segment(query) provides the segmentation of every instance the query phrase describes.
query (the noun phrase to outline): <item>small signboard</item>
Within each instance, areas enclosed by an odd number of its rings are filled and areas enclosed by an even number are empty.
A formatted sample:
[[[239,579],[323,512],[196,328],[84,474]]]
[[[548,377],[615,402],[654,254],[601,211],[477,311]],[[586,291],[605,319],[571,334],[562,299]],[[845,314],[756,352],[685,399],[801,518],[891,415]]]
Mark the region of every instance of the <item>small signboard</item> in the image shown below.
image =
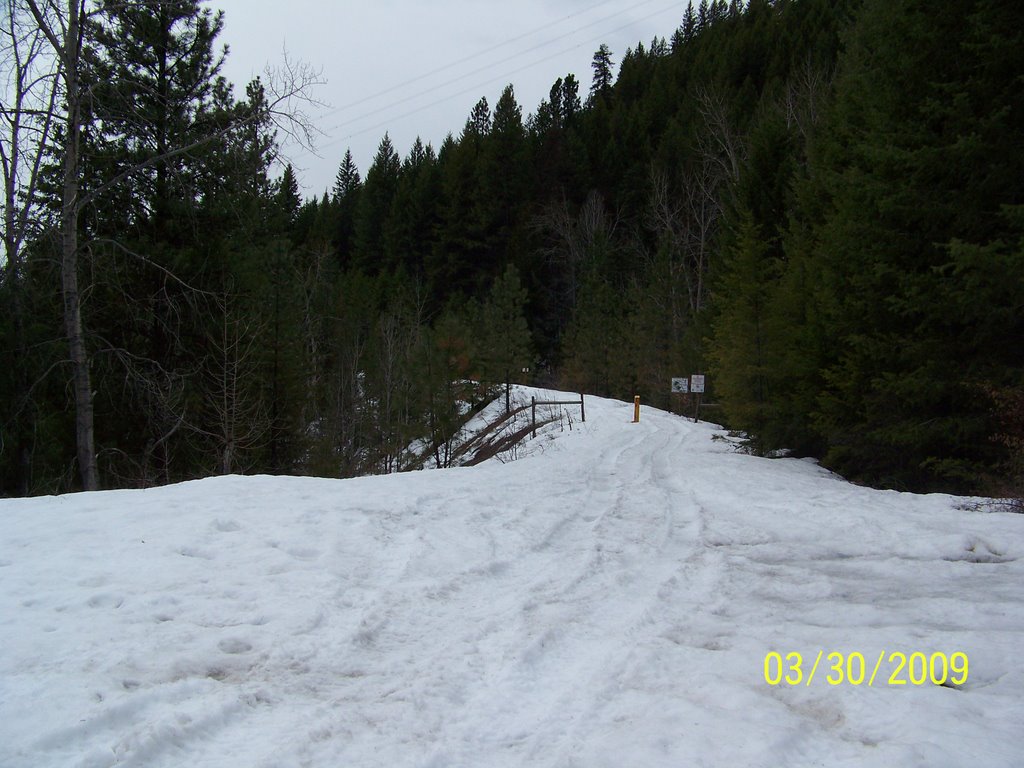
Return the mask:
[[[686,378],[673,378],[671,384],[671,392],[674,394],[689,394],[689,380]]]
[[[705,392],[705,375],[693,375],[691,378],[691,391],[696,394]]]

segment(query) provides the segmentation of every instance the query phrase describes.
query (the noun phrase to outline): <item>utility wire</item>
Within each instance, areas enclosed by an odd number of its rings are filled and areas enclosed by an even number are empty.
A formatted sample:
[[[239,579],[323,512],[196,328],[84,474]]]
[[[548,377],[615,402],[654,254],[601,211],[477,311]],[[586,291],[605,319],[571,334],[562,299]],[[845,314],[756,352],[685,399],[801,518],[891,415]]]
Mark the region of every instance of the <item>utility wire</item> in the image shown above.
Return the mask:
[[[491,69],[519,58],[530,53],[557,43],[569,35],[574,35],[641,7],[651,4],[657,0],[643,0],[626,8],[577,28],[566,34],[543,42],[448,80],[432,87],[331,127],[329,132],[416,99],[472,77],[484,70]],[[488,50],[471,55],[382,91],[346,105],[329,111],[321,115],[321,119],[371,101],[437,74],[506,46],[514,42],[550,28],[545,26],[501,44]],[[607,0],[587,10],[592,10],[612,0]],[[564,18],[556,24],[579,15],[575,14]]]
[[[460,96],[475,92],[495,82],[503,81],[509,77],[587,45],[659,15],[677,7],[678,1],[626,24],[540,59],[471,87],[430,102],[371,126],[353,132],[345,136],[321,145],[321,149],[331,147],[368,132],[373,131]],[[355,123],[410,100],[403,99],[384,108],[372,111],[361,116],[345,122],[328,130],[332,130]],[[461,77],[423,93],[432,92],[465,78]],[[311,154],[307,151],[302,154]]]
[[[371,95],[332,110],[321,116],[324,117],[347,110],[391,93],[478,58],[550,29],[572,19],[590,12],[613,1],[614,0],[603,0],[601,2],[545,25],[504,41],[496,45],[469,55],[434,69]]]

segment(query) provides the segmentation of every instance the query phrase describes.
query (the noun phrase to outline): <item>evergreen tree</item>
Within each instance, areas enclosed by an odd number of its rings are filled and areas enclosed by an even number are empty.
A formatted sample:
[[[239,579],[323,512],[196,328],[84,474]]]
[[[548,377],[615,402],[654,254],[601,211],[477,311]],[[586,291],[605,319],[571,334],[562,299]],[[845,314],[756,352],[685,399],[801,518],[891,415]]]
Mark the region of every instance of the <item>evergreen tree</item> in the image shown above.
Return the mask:
[[[337,258],[339,266],[346,267],[351,263],[356,243],[356,225],[363,186],[361,177],[352,157],[351,151],[347,149],[336,178],[333,201],[336,213],[336,220],[332,242]]]
[[[765,241],[748,213],[741,222],[734,244],[723,265],[717,291],[728,299],[714,321],[713,336],[709,351],[712,364],[711,372],[729,423],[745,425],[756,448],[762,449],[769,419],[768,411],[773,394],[770,388],[767,373],[770,351],[768,304],[776,267],[768,257]]]
[[[361,177],[352,155],[351,149],[347,149],[336,176],[333,192],[333,199],[336,203],[345,200],[357,190],[361,184]]]
[[[129,167],[155,160],[145,170],[133,174],[134,184],[118,186],[119,191],[133,190],[137,197],[128,204],[133,212],[146,213],[160,237],[177,236],[173,231],[188,222],[187,209],[195,201],[201,176],[188,167],[202,152],[172,153],[202,140],[210,131],[203,121],[210,120],[224,84],[219,78],[225,52],[216,52],[214,44],[223,27],[223,13],[202,8],[197,0],[173,0],[169,2],[124,4],[110,0],[104,2],[92,30],[98,56],[92,57],[95,97],[102,123],[102,137],[96,154],[112,167],[103,175],[108,179]],[[125,205],[123,197],[116,204]]]
[[[431,145],[424,145],[418,137],[403,164],[385,235],[385,248],[387,264],[418,280],[423,278],[430,255],[434,248],[439,224],[440,184],[436,155]]]
[[[522,219],[520,209],[527,190],[528,177],[526,163],[526,135],[522,120],[522,112],[515,98],[512,86],[508,86],[504,90],[495,109],[492,128],[479,163],[481,195],[477,203],[477,215],[486,234],[486,263],[477,266],[481,269],[497,272],[500,264],[509,258],[517,256],[517,252],[522,246],[519,226]]]
[[[292,226],[296,223],[301,206],[301,198],[299,192],[298,183],[292,166],[290,162],[285,168],[280,181],[279,189],[277,193],[277,204],[284,215],[288,225]]]
[[[489,275],[475,271],[474,265],[486,263],[487,233],[480,206],[482,176],[481,163],[487,139],[491,131],[491,115],[486,99],[482,98],[473,108],[458,142],[446,140],[439,157],[441,169],[441,186],[444,200],[441,212],[441,223],[437,244],[432,255],[429,272],[432,290],[447,298],[454,295],[476,296],[487,283]]]
[[[978,298],[940,276],[950,263],[949,242],[997,242],[1007,230],[999,206],[1021,199],[1020,175],[1004,173],[1007,163],[1019,165],[1020,157],[1000,151],[1014,130],[1011,116],[1021,97],[1001,65],[1019,66],[1019,24],[1006,28],[1005,6],[974,2],[966,18],[961,7],[923,7],[910,1],[893,3],[868,2],[861,15],[837,85],[836,105],[811,163],[819,197],[826,201],[820,225],[813,226],[813,258],[821,264],[822,285],[816,297],[820,321],[832,352],[822,365],[826,384],[818,399],[818,426],[828,443],[827,461],[842,472],[874,482],[913,488],[970,489],[976,483],[980,467],[991,464],[993,427],[972,383],[1019,368],[1016,352],[994,352],[1003,337],[975,315],[959,316],[948,311]],[[991,293],[985,313],[998,313],[1007,299]],[[976,139],[979,129],[989,134],[987,142]]]
[[[681,29],[683,42],[688,43],[694,38],[698,30],[698,20],[691,1],[691,3],[688,4]]]
[[[510,410],[510,384],[522,378],[524,369],[532,368],[533,362],[531,339],[525,316],[527,293],[522,287],[518,271],[513,264],[509,264],[502,275],[493,282],[488,302],[483,306],[482,319],[483,342],[480,348],[486,381],[504,384],[505,391],[506,411]]]
[[[614,80],[612,56],[611,52],[606,44],[602,44],[594,55],[591,67],[593,73],[592,84],[590,90],[590,103],[600,100],[607,100],[612,91],[612,87]]]
[[[229,213],[248,222],[259,219],[267,188],[254,165],[269,145],[253,136],[266,105],[257,82],[245,103],[236,106],[219,72],[224,57],[214,49],[223,17],[186,0],[164,3],[103,3],[84,29],[88,39],[83,74],[90,86],[90,107],[82,144],[80,200],[91,201],[80,233],[88,244],[89,273],[96,277],[88,322],[101,349],[119,349],[95,375],[96,436],[101,470],[120,484],[167,480],[189,463],[183,439],[187,432],[184,416],[189,407],[185,393],[185,371],[197,369],[193,341],[205,334],[200,321],[185,308],[194,305],[209,253],[217,249],[217,236],[200,238],[199,228],[227,212],[222,184],[228,172],[241,200]],[[254,172],[245,174],[231,172],[234,165]]]
[[[548,198],[559,200],[565,197],[569,187],[575,187],[574,178],[577,174],[577,158],[573,157],[571,132],[577,127],[582,107],[579,95],[579,83],[571,73],[564,78],[558,78],[550,90],[548,100],[541,102],[536,113],[529,122],[529,132],[533,141],[532,157],[536,160],[532,163],[534,188],[529,194],[530,198],[543,202]]]
[[[490,132],[491,128],[491,114],[488,103],[485,97],[479,100],[472,110],[462,133],[462,141],[475,141],[487,136]]]
[[[712,20],[712,11],[710,3],[706,0],[701,0],[698,8],[696,30],[698,33],[702,33],[709,27]]]
[[[425,394],[426,420],[435,467],[450,467],[460,430],[466,419],[465,408],[467,404],[476,405],[476,395],[471,380],[475,373],[477,354],[473,340],[473,331],[463,312],[445,311],[429,333],[422,350],[423,358],[420,363]]]
[[[561,386],[572,391],[588,392],[608,397],[617,396],[625,398],[631,396],[616,386],[621,380],[619,365],[626,342],[622,335],[625,308],[610,283],[597,273],[592,273],[585,282],[575,311],[563,338],[561,378]]]
[[[370,274],[375,274],[385,268],[384,233],[398,185],[401,162],[387,134],[385,134],[369,170],[360,197],[360,205],[356,222],[356,265]]]

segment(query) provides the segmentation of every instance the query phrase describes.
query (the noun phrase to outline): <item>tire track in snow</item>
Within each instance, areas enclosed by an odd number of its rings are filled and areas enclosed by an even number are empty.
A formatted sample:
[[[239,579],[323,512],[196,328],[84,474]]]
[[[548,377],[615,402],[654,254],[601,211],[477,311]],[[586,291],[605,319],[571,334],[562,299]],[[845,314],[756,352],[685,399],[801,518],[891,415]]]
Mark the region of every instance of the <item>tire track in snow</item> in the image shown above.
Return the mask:
[[[651,634],[651,625],[661,622],[667,596],[666,586],[678,581],[681,571],[677,553],[688,557],[700,543],[694,539],[696,506],[667,482],[668,458],[684,441],[675,424],[634,429],[623,444],[603,454],[573,490],[579,505],[549,530],[541,545],[526,552],[517,572],[540,575],[525,589],[513,587],[513,593],[531,596],[518,607],[519,618],[515,626],[504,630],[496,646],[524,648],[517,658],[492,668],[479,693],[470,700],[467,710],[479,713],[470,721],[489,723],[489,746],[509,750],[532,764],[558,764],[576,747],[593,721],[594,712],[582,712],[578,702],[588,700],[587,688],[606,686],[609,679],[618,680],[629,664],[637,639]],[[456,755],[441,751],[435,759],[484,759],[484,755]],[[479,734],[466,733],[456,742],[479,742]],[[610,594],[624,594],[616,602],[609,601]],[[504,729],[502,723],[516,724],[512,730]],[[531,724],[523,729],[524,715]],[[566,563],[567,552],[576,556]],[[609,690],[604,700],[615,698]]]
[[[574,568],[585,577],[602,524],[593,511],[621,501],[614,482],[605,486],[594,479],[620,472],[623,455],[640,449],[646,437],[636,432],[599,457],[585,477],[560,481],[552,475],[526,485],[518,498],[494,498],[502,514],[477,513],[466,523],[477,540],[480,557],[429,577],[429,545],[408,556],[408,547],[387,552],[389,557],[405,560],[398,579],[393,564],[378,575],[364,574],[362,587],[383,614],[372,630],[373,642],[362,643],[347,652],[361,673],[342,682],[332,693],[347,710],[357,709],[371,721],[376,701],[409,709],[409,717],[423,722],[423,733],[409,736],[426,741],[451,739],[438,712],[462,711],[471,721],[484,709],[516,708],[512,691],[528,691],[538,679],[556,695],[572,682],[572,674],[551,665],[549,645],[562,654],[583,630],[590,642],[600,642],[623,617],[608,615],[598,620],[587,616],[590,606],[572,610],[573,603],[591,600],[581,586],[575,595],[566,590]],[[446,507],[461,507],[460,496],[481,497],[480,489],[461,488],[446,499],[439,499],[380,540],[414,539],[408,531],[417,528],[429,540]],[[366,724],[328,715],[313,729],[318,732],[345,730],[364,733]],[[399,691],[390,684],[394,674],[417,684]],[[549,499],[537,495],[552,487],[565,489]],[[552,620],[547,612],[569,610],[561,619]],[[493,739],[501,741],[519,737],[495,732]],[[540,471],[557,474],[558,468],[543,464]],[[603,535],[606,543],[617,534],[609,528]],[[514,659],[507,656],[508,648],[522,649]],[[357,613],[376,609],[362,602]],[[550,712],[562,706],[556,701],[549,705]],[[417,571],[428,571],[428,578],[417,577]],[[471,733],[455,743],[474,740]],[[513,466],[502,468],[507,473],[520,469]],[[592,575],[600,581],[600,568]]]

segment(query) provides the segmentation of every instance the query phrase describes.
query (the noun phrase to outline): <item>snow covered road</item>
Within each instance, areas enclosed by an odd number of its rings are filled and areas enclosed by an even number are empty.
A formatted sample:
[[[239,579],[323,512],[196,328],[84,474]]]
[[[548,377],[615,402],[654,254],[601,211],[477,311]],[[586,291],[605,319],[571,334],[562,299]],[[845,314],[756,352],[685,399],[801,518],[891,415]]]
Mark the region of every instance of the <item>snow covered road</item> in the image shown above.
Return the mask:
[[[850,485],[808,462],[744,457],[712,427],[645,408],[640,425],[630,424],[632,406],[592,398],[586,425],[562,432],[557,422],[513,463],[344,481],[285,478],[218,478],[168,488],[0,502],[0,767],[129,766],[559,766],[1020,766],[1024,747],[1024,516],[958,511],[956,498],[872,491]],[[872,666],[882,652],[967,654],[970,676],[961,688],[887,683],[894,666],[886,662],[874,685],[828,685],[826,661],[809,686],[805,680],[818,652],[862,653]],[[804,654],[801,685],[766,684],[764,656],[772,651]]]

